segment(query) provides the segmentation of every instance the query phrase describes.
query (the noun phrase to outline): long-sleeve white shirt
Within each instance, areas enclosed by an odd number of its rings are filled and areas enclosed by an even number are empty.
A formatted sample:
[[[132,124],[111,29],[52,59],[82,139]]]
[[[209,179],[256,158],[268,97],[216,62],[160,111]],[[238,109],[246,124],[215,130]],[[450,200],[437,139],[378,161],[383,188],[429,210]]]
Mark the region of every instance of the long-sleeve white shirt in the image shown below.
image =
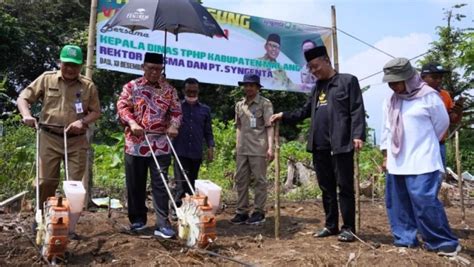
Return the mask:
[[[383,105],[383,119],[380,150],[387,150],[387,169],[390,174],[401,175],[415,175],[432,172],[437,170],[444,171],[440,153],[439,143],[449,126],[449,117],[445,107],[440,97],[437,93],[431,93],[419,98],[410,101],[403,100],[401,108],[401,115],[403,119],[403,133],[402,142],[399,154],[396,157],[391,151],[391,128],[388,111],[388,105],[390,102],[390,97],[386,99]]]

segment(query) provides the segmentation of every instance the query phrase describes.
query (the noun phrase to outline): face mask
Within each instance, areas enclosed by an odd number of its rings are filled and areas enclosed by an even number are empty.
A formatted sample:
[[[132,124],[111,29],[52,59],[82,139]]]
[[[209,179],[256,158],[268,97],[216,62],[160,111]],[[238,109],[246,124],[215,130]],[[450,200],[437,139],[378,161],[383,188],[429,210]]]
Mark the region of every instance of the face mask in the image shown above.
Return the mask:
[[[197,96],[195,97],[191,97],[185,96],[185,100],[189,103],[193,104],[197,102],[198,101],[198,97]]]

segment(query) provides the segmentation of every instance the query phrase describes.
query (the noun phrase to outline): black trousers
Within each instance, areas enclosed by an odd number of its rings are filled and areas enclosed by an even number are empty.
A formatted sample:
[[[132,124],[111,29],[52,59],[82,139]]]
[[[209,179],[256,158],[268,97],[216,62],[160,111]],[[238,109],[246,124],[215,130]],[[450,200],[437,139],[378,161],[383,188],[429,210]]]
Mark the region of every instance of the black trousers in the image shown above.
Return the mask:
[[[169,204],[168,206],[169,197],[156,165],[152,157],[141,157],[125,154],[125,166],[126,182],[128,198],[128,216],[131,223],[141,222],[146,224],[147,220],[146,194],[146,190],[148,171],[150,169],[151,184],[153,200],[153,204],[157,218],[156,223],[158,227],[167,226],[168,220]],[[164,155],[156,157],[166,180],[168,179],[168,170],[171,163],[171,155]]]
[[[338,210],[338,201],[337,186],[339,189],[339,205],[343,221],[342,229],[350,230],[355,233],[355,208],[354,173],[353,152],[331,155],[330,150],[318,150],[313,153],[313,162],[316,172],[318,183],[322,193],[323,204],[326,217],[325,227],[332,231],[339,231],[339,226],[338,221],[339,217]]]
[[[178,207],[182,204],[182,199],[186,194],[192,195],[192,192],[182,172],[179,167],[178,162],[174,159],[174,173],[176,181],[175,196],[175,201]],[[202,159],[193,159],[185,157],[179,157],[179,159],[185,172],[194,190],[195,188],[195,181],[198,177],[200,166],[202,162]]]

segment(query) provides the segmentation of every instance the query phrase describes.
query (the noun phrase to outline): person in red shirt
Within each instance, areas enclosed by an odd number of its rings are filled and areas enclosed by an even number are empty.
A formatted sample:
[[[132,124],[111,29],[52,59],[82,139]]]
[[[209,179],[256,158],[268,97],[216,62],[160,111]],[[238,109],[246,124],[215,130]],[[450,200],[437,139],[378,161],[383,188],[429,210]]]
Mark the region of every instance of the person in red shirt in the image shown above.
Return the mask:
[[[146,200],[146,187],[148,170],[150,169],[153,204],[157,217],[155,235],[165,238],[172,238],[175,234],[168,220],[169,205],[168,205],[169,197],[151,153],[156,155],[162,171],[166,178],[171,161],[171,149],[166,139],[166,134],[172,138],[176,137],[181,123],[182,113],[176,89],[170,85],[162,74],[163,68],[163,54],[145,53],[143,68],[144,76],[131,81],[124,86],[117,103],[117,108],[120,121],[125,127],[125,169],[128,200],[128,216],[131,223],[130,231],[139,231],[146,228],[147,215]],[[144,137],[145,131],[154,151],[151,151]]]
[[[461,98],[456,102],[454,102],[450,95],[449,91],[446,90],[441,87],[443,80],[444,75],[449,72],[440,64],[436,62],[431,62],[422,66],[421,75],[422,79],[431,87],[439,92],[441,98],[446,108],[449,115],[451,125],[456,124],[460,122],[462,118],[462,106],[463,98]],[[444,167],[446,167],[446,152],[445,141],[447,136],[447,132],[444,137],[440,142],[441,155]]]

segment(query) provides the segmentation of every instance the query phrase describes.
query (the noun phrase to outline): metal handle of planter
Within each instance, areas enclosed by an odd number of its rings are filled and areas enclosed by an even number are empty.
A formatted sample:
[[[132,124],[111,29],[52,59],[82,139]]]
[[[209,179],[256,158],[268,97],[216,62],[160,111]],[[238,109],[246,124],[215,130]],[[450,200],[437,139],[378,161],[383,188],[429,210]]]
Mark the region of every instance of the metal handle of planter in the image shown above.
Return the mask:
[[[173,205],[176,211],[178,209],[173,197],[163,173],[155,154],[154,153],[153,148],[148,138],[147,133],[148,132],[144,132],[145,139],[147,144],[150,149],[151,154],[154,161],[156,165],[161,178],[168,194]]]
[[[174,156],[179,166],[180,170],[185,178],[186,182],[187,182],[190,189],[193,195],[197,195],[195,193],[195,191],[183,167],[175,150],[171,140],[167,134],[166,136],[167,140],[170,146]]]

